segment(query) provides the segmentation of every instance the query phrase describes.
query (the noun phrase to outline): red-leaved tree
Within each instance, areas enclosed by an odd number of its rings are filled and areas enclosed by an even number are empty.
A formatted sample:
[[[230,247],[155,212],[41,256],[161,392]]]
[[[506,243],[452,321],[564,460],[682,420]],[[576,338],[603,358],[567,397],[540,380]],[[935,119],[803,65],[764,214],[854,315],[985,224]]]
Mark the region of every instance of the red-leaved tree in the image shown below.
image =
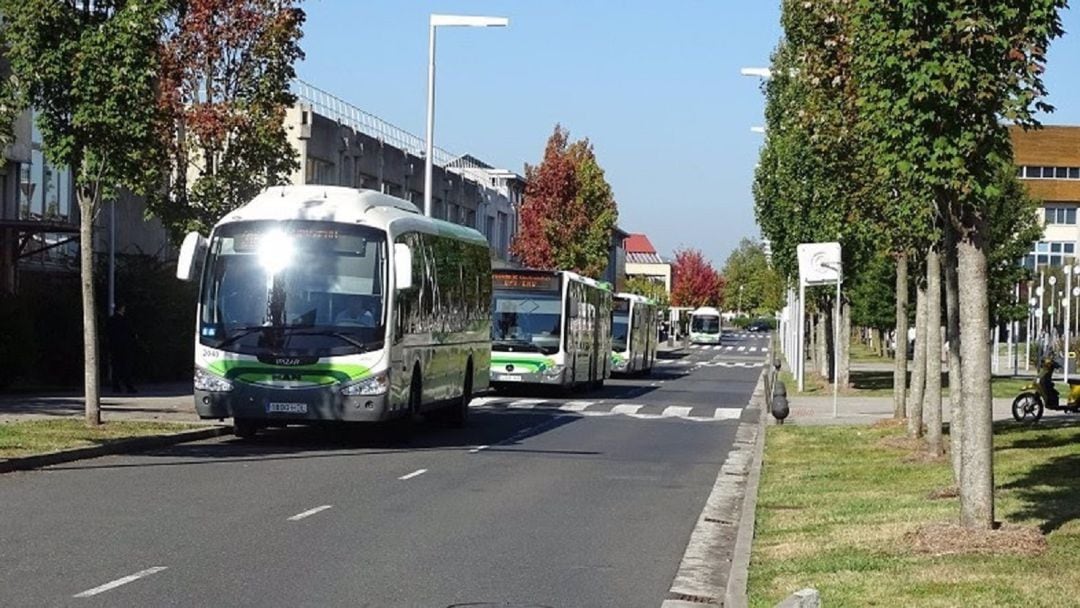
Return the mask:
[[[723,282],[717,272],[698,249],[689,248],[677,250],[675,254],[675,260],[672,266],[672,293],[671,297],[672,305],[683,307],[697,307],[718,304]]]
[[[570,143],[568,132],[556,124],[554,132],[548,140],[543,160],[539,166],[526,166],[527,185],[521,209],[519,232],[511,245],[511,253],[531,268],[572,270],[587,276],[600,277],[607,265],[612,233],[617,220],[617,207],[611,190],[597,161],[592,147],[587,139]]]

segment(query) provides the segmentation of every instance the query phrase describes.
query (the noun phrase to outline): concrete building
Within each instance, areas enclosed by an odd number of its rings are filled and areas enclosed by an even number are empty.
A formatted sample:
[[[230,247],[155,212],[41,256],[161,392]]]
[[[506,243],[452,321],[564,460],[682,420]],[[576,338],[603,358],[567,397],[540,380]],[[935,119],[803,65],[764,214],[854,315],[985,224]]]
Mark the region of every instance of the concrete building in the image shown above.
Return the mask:
[[[1080,224],[1077,217],[1080,206],[1080,126],[1047,126],[1039,130],[1027,131],[1017,128],[1010,129],[1018,175],[1028,188],[1031,195],[1041,202],[1040,218],[1044,226],[1044,238],[1036,243],[1032,251],[1024,260],[1025,266],[1032,268],[1070,264],[1077,255],[1080,244]]]
[[[286,121],[292,144],[299,154],[300,168],[290,179],[293,184],[319,184],[369,188],[408,200],[422,207],[424,180],[424,140],[307,83],[295,80],[293,88],[299,102],[287,112]],[[433,162],[433,216],[477,229],[487,237],[496,259],[509,260],[509,244],[517,232],[518,208],[524,193],[525,181],[523,177],[509,170],[496,168],[469,155],[457,156],[436,147]]]
[[[645,234],[629,234],[625,242],[626,254],[626,276],[631,277],[640,276],[663,284],[667,293],[670,294],[671,288],[671,265],[663,260]]]

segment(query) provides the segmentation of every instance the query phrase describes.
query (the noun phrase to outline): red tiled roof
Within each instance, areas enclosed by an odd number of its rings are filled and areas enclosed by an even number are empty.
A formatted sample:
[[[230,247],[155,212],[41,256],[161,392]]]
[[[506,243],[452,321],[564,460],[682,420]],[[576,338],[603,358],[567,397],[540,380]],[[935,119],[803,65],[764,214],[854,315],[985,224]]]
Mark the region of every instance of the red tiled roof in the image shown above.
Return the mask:
[[[624,246],[627,253],[650,253],[655,254],[656,250],[645,234],[630,234],[624,242]]]

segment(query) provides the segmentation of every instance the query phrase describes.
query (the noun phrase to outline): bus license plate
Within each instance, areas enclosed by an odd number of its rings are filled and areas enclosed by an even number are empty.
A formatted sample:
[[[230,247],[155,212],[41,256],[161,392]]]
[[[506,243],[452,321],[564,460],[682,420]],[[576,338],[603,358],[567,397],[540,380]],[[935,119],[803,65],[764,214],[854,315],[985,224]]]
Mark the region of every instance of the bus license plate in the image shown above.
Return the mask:
[[[504,374],[499,376],[498,381],[514,382],[518,382],[522,381],[522,376],[518,375],[508,375]]]
[[[267,404],[267,413],[274,413],[301,414],[306,414],[308,410],[308,407],[306,403],[283,402],[271,402]]]

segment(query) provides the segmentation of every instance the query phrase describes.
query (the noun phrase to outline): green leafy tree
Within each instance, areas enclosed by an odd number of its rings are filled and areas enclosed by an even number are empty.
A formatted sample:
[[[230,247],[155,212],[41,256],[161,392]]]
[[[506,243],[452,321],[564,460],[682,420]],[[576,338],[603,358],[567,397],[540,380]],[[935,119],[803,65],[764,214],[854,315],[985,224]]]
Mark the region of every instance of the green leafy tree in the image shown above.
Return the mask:
[[[885,3],[874,0],[858,0],[855,13],[855,73],[859,74],[860,106],[872,156],[905,196],[918,197],[887,206],[893,218],[908,214],[921,218],[929,212],[956,243],[962,381],[961,441],[960,482],[961,523],[969,527],[990,529],[994,523],[992,419],[987,337],[989,331],[988,252],[996,246],[989,224],[990,201],[1002,193],[997,173],[1011,161],[1011,147],[1004,119],[1024,125],[1036,125],[1034,111],[1051,109],[1039,99],[1047,93],[1042,80],[1046,50],[1053,39],[1062,34],[1059,11],[1067,5],[1066,0],[1029,0],[1020,7],[1011,1],[901,0]]]
[[[754,314],[772,314],[784,307],[784,281],[769,263],[763,245],[759,242],[743,238],[739,245],[729,256],[722,270],[722,275],[726,283],[722,303],[725,309],[747,311]]]
[[[1029,312],[1025,303],[1014,303],[1014,286],[1019,282],[1030,280],[1031,272],[1016,262],[1032,251],[1033,244],[1042,238],[1043,229],[1038,220],[1039,203],[1030,197],[1025,187],[1016,176],[1014,167],[1010,164],[1000,168],[997,174],[998,189],[996,194],[988,197],[987,202],[988,229],[990,234],[988,241],[995,245],[987,250],[988,298],[991,318],[1004,322],[1025,320]]]
[[[159,42],[168,6],[164,0],[98,0],[91,2],[44,0],[0,0],[3,34],[11,70],[0,99],[18,101],[34,107],[46,155],[53,163],[71,168],[80,219],[80,262],[83,320],[85,406],[87,425],[100,425],[97,314],[93,285],[93,222],[100,202],[113,198],[120,187],[144,195],[161,182],[157,168],[161,166],[159,131],[161,116],[154,102],[159,74]]]
[[[295,74],[293,64],[304,57],[299,45],[305,13],[297,7],[298,0],[174,0],[178,8],[161,46],[162,66],[158,103],[168,122],[161,132],[168,155],[169,187],[149,199],[149,210],[160,218],[176,240],[189,231],[208,232],[221,217],[249,200],[268,186],[283,184],[299,165],[283,124],[286,110],[296,101],[288,87]]]
[[[635,276],[629,278],[626,284],[626,291],[632,293],[644,296],[649,298],[656,302],[659,309],[665,309],[669,307],[670,301],[669,295],[663,283],[643,276]]]
[[[612,191],[597,161],[591,144],[586,139],[570,143],[568,131],[557,125],[547,143],[543,161],[537,166],[526,166],[527,185],[521,209],[519,230],[511,246],[511,253],[529,267],[545,269],[567,269],[592,277],[600,276],[607,267],[612,235],[618,218],[617,207]]]

